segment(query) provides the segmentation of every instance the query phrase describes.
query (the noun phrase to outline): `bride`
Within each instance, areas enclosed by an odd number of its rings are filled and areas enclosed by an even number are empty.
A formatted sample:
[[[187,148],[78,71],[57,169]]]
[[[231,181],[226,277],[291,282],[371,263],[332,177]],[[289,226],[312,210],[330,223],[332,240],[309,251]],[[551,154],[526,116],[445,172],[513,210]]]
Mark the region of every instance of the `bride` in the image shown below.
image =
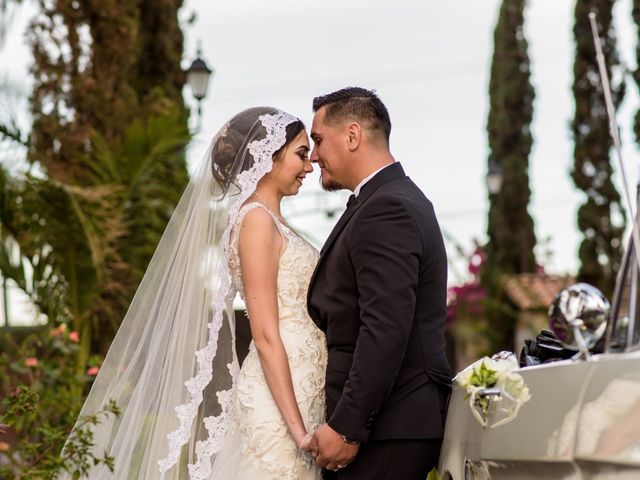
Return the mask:
[[[114,399],[123,413],[117,418],[110,417],[93,429],[95,457],[106,453],[115,459],[114,472],[100,464],[89,472],[89,478],[146,479],[320,479],[320,471],[312,460],[316,447],[311,433],[325,418],[324,380],[327,356],[324,335],[309,318],[306,307],[307,288],[319,253],[287,224],[279,211],[282,197],[297,194],[306,174],[313,170],[308,154],[310,144],[302,121],[286,113],[269,107],[255,107],[237,114],[219,131],[176,208],[80,414],[92,415]],[[238,292],[246,303],[253,340],[241,368],[236,353],[233,302]]]

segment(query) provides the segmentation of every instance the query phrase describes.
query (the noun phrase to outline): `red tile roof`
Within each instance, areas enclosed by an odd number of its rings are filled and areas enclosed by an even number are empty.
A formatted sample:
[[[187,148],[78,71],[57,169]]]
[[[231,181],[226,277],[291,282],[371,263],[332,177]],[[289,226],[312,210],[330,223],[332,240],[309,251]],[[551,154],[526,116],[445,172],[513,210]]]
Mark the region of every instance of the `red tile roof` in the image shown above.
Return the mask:
[[[506,275],[504,281],[504,291],[517,308],[521,310],[528,310],[547,309],[555,296],[559,291],[575,282],[575,279],[569,275],[564,276],[526,273],[522,274]]]

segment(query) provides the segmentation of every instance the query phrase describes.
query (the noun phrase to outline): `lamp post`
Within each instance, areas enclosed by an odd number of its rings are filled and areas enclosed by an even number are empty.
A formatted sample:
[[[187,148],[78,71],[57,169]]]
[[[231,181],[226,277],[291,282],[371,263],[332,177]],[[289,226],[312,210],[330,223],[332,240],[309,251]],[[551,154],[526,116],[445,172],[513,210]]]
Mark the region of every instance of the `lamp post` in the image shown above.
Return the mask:
[[[500,193],[502,186],[503,178],[502,169],[499,163],[493,160],[489,164],[488,171],[486,177],[486,183],[490,196],[494,196]]]
[[[210,77],[213,73],[206,63],[201,57],[202,53],[201,45],[199,43],[197,50],[195,59],[186,71],[187,77],[187,81],[191,89],[192,94],[196,100],[198,105],[198,123],[197,130],[200,130],[201,120],[201,102],[206,95]]]
[[[485,273],[485,277],[489,276],[487,270],[491,270],[498,267],[498,263],[496,257],[496,246],[495,242],[497,234],[496,229],[497,229],[496,220],[501,214],[499,202],[497,198],[502,188],[503,180],[502,166],[492,158],[489,162],[488,169],[485,179],[489,197],[488,230],[489,241],[485,247],[487,255],[487,259]]]
[[[489,327],[495,332],[509,332],[513,327],[511,317],[505,314],[501,307],[504,301],[501,279],[503,274],[500,263],[499,253],[500,244],[497,229],[505,227],[495,220],[502,215],[500,203],[497,198],[501,191],[503,183],[503,174],[501,165],[494,160],[489,160],[488,170],[485,179],[489,195],[488,242],[485,246],[486,260],[484,267],[481,273],[480,282],[487,294],[485,314]],[[513,335],[498,333],[498,337],[490,341],[492,350],[514,349],[504,339]]]

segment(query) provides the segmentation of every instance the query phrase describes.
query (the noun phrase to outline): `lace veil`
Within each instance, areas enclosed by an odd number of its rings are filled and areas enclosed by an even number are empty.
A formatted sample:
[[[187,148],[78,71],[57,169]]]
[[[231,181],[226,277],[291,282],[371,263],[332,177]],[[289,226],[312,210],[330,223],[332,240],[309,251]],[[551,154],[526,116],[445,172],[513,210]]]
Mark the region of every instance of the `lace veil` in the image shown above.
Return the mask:
[[[81,411],[80,416],[95,414],[112,398],[123,411],[119,418],[110,417],[94,428],[94,451],[97,457],[107,453],[115,458],[115,470],[113,474],[104,466],[93,467],[88,477],[93,479],[124,478],[205,479],[210,473],[212,458],[220,447],[227,428],[232,419],[235,382],[239,366],[235,348],[235,321],[232,303],[236,295],[229,267],[229,238],[241,206],[254,191],[258,182],[272,167],[272,156],[286,143],[287,128],[300,121],[291,115],[270,107],[257,107],[243,111],[228,122],[216,135],[175,210]]]

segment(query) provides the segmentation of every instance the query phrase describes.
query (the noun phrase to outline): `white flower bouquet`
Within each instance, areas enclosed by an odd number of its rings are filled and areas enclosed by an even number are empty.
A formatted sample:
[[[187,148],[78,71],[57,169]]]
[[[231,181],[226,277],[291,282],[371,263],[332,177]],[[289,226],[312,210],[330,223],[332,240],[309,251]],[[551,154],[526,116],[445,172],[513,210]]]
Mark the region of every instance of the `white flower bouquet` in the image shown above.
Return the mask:
[[[456,375],[454,379],[460,386],[466,390],[470,408],[472,413],[476,419],[484,428],[489,427],[494,428],[509,422],[515,418],[519,410],[530,398],[530,392],[521,375],[515,371],[519,367],[514,353],[508,352],[501,352],[491,358],[485,357],[475,362]]]

